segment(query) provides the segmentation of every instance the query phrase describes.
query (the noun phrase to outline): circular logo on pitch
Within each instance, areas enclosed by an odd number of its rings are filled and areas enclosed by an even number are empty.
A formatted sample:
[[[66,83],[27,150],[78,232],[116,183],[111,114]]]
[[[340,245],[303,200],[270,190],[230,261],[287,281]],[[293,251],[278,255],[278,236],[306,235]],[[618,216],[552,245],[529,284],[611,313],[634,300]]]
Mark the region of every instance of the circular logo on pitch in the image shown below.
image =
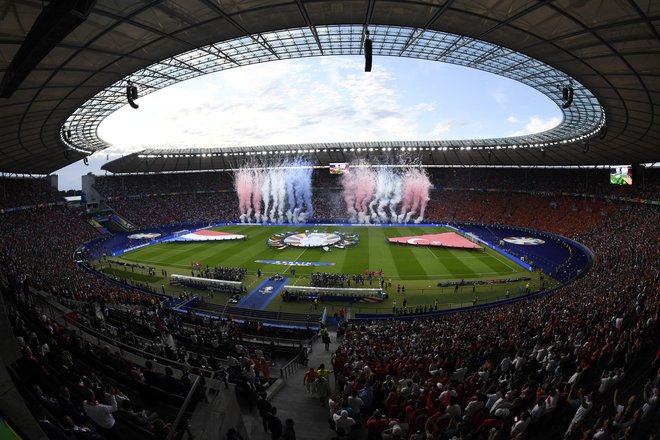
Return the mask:
[[[502,239],[503,241],[511,244],[520,245],[541,245],[545,243],[545,241],[541,239],[532,237],[507,237]]]
[[[290,246],[303,247],[319,247],[333,245],[342,240],[342,237],[337,234],[321,232],[309,232],[305,233],[292,234],[283,239],[284,243]]]
[[[349,234],[342,232],[324,232],[313,230],[315,231],[295,232],[285,232],[276,234],[270,237],[267,243],[269,247],[280,249],[288,247],[321,248],[327,249],[331,246],[337,248],[343,248],[357,244],[359,241],[359,236],[356,234]]]

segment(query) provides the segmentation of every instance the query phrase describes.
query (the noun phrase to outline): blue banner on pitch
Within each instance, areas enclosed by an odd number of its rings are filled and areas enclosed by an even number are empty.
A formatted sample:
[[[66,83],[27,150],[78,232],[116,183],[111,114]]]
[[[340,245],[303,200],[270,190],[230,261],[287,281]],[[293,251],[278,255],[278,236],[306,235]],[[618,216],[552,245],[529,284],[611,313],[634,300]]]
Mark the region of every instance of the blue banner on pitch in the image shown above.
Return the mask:
[[[271,260],[255,260],[255,262],[260,263],[279,265],[290,266],[301,266],[305,267],[318,266],[333,266],[336,264],[332,262],[307,262],[293,261]]]

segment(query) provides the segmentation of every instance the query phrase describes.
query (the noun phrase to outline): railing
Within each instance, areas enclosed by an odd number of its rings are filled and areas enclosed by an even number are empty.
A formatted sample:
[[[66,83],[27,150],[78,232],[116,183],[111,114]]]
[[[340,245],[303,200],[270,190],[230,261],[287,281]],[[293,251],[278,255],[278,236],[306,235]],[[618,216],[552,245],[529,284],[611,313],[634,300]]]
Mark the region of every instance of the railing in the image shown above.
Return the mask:
[[[165,440],[172,440],[177,432],[181,423],[183,417],[188,407],[192,401],[192,399],[200,383],[201,379],[198,375],[195,379],[189,392],[173,423]],[[187,422],[186,420],[185,429],[189,437],[192,439],[192,435],[189,430]]]
[[[286,380],[286,378],[293,374],[297,371],[299,367],[303,365],[303,360],[302,362],[301,354],[299,354],[295,357],[280,369],[280,377],[282,380]]]
[[[100,346],[102,341],[119,349],[121,355],[123,356],[125,351],[133,354],[145,359],[151,359],[165,366],[170,366],[181,371],[189,370],[190,366],[186,364],[163,357],[154,353],[148,352],[116,340],[113,338],[83,324],[77,323],[73,325],[64,317],[65,324],[71,325],[84,332],[79,335],[82,337],[95,338],[98,346]],[[58,319],[54,310],[54,305],[48,302],[46,298],[40,295],[33,296],[32,299],[38,299],[38,306],[42,313],[48,310],[50,318],[57,321]],[[209,384],[212,384],[218,371],[199,368],[200,373],[209,378]],[[65,313],[63,306],[55,305],[60,313]],[[135,336],[147,342],[153,343],[153,341],[137,336]],[[89,316],[76,311],[75,313],[83,316],[89,319]],[[114,327],[104,323],[106,327],[116,328]],[[219,381],[216,388],[220,389]]]
[[[257,343],[265,346],[266,345],[280,347],[295,347],[301,344],[307,343],[311,344],[314,338],[310,340],[302,339],[291,339],[274,336],[257,335],[246,333],[241,336],[240,341],[244,343]],[[183,327],[192,330],[193,330],[199,326],[184,320],[183,323]],[[113,304],[110,310],[115,309],[125,312],[126,310],[120,308]]]
[[[149,359],[154,360],[160,364],[165,366],[169,366],[181,371],[190,370],[190,365],[186,364],[163,357],[151,352],[142,350],[118,341],[111,337],[103,334],[89,327],[80,324],[76,324],[75,327],[85,332],[89,336],[96,338],[99,346],[101,341],[117,347],[122,355],[124,351],[131,353],[145,359]],[[210,378],[214,378],[217,371],[199,368],[200,373]]]
[[[287,312],[273,312],[237,307],[230,307],[222,305],[209,303],[210,304],[204,304],[204,308],[186,308],[186,310],[178,309],[172,309],[179,313],[187,314],[189,312],[203,318],[220,319],[229,313],[235,321],[257,321],[265,325],[280,326],[285,326],[290,327],[295,325],[303,329],[307,327],[311,329],[318,328],[318,315],[293,313]]]
[[[198,375],[193,375],[194,379],[191,388],[186,396],[182,405],[178,411],[176,417],[165,440],[172,440],[179,432],[184,431],[187,433],[189,439],[194,439],[188,427],[187,421],[182,424],[183,418],[188,410],[203,381],[202,376]],[[64,315],[57,316],[56,310],[61,313],[65,311],[61,304],[54,305],[48,302],[43,295],[33,294],[28,297],[26,302],[22,303],[26,307],[32,305],[40,310],[41,313],[49,313],[52,320],[55,322]],[[84,326],[75,326],[78,327],[83,327],[86,332],[90,331],[96,333],[92,335],[80,332],[81,338],[97,337],[100,344],[100,339],[107,339],[107,337]],[[210,373],[210,381],[214,379],[214,372],[209,370],[200,370],[204,373]],[[108,377],[108,383],[117,383],[115,379]],[[207,390],[204,393],[205,400]],[[38,320],[33,322],[38,324]],[[32,317],[28,319],[35,320]],[[45,332],[43,328],[40,331]]]

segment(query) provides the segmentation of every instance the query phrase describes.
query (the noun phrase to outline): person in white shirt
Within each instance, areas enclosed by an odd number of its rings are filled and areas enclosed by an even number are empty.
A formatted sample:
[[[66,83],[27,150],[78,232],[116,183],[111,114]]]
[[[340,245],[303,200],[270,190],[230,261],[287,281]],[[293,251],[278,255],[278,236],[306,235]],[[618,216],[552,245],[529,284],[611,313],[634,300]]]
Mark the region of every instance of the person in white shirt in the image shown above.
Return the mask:
[[[461,419],[462,412],[461,408],[458,404],[458,401],[456,396],[451,396],[450,395],[448,404],[446,409],[446,413],[451,416],[454,420],[458,420],[457,421]]]
[[[588,396],[583,396],[581,390],[578,393],[578,397],[581,403],[576,412],[572,420],[569,425],[564,437],[570,437],[574,431],[578,426],[585,418],[591,410],[593,406],[592,400]]]
[[[542,416],[546,413],[547,405],[547,403],[545,399],[540,399],[535,405],[532,409],[530,415],[531,422],[535,423],[539,421]]]
[[[466,368],[468,367],[462,366],[464,367],[457,368],[453,374],[451,378],[457,382],[461,383],[463,382],[468,369]]]
[[[601,394],[605,394],[610,388],[618,383],[622,378],[623,374],[619,374],[613,371],[608,374],[606,371],[601,379],[600,384],[598,391]]]
[[[113,413],[117,411],[118,407],[115,396],[117,392],[113,389],[111,393],[105,393],[105,397],[109,405],[104,405],[97,402],[93,391],[89,388],[85,388],[82,393],[85,399],[83,403],[83,409],[85,413],[100,429],[100,430],[110,438],[116,439],[120,438],[120,434],[116,426],[116,422]]]
[[[530,424],[531,420],[527,411],[523,411],[520,416],[515,418],[515,422],[511,430],[510,438],[513,438],[519,434],[524,432]]]
[[[343,410],[338,414],[333,414],[333,420],[335,423],[335,429],[338,434],[349,435],[353,426],[355,425],[354,419],[348,416],[348,411]]]
[[[644,421],[648,420],[655,414],[659,404],[660,400],[660,390],[656,387],[651,389],[651,384],[650,382],[645,385],[644,392],[644,398],[645,402],[642,407],[642,411],[643,413],[642,417]]]
[[[353,391],[351,395],[347,400],[348,406],[350,406],[353,412],[354,419],[359,421],[360,417],[361,409],[364,403],[362,399],[358,395],[357,391]]]
[[[493,407],[498,400],[503,397],[503,393],[502,391],[498,391],[496,392],[491,394],[487,394],[487,401],[485,406],[488,411],[490,412]]]
[[[477,413],[484,409],[487,397],[482,393],[478,392],[476,396],[476,400],[473,400],[469,402],[465,409],[465,413],[463,417],[463,421],[470,423],[472,423]]]
[[[525,365],[526,361],[523,356],[522,352],[518,352],[513,362],[512,361],[512,365],[516,371],[521,371]]]
[[[457,397],[458,395],[454,388],[454,384],[450,384],[447,389],[442,392],[439,396],[439,400],[444,401],[448,401],[450,397]]]

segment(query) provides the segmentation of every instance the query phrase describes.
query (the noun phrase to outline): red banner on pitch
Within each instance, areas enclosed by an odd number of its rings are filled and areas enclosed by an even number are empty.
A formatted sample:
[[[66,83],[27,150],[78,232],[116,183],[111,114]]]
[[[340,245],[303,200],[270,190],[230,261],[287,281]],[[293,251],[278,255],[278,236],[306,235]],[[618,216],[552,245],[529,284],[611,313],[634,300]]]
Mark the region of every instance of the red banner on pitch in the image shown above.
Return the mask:
[[[423,246],[431,246],[452,248],[473,249],[481,249],[482,247],[457,233],[452,232],[422,235],[416,236],[396,237],[388,238],[389,243],[405,244]]]

